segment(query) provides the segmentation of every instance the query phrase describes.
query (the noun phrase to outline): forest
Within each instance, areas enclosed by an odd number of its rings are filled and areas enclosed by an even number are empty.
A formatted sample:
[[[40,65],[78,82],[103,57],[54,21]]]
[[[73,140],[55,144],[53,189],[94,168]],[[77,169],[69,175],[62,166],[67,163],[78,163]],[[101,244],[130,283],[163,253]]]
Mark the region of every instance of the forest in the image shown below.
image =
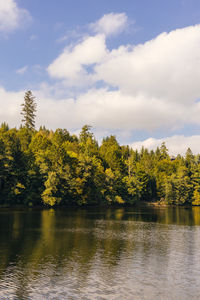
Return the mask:
[[[23,119],[20,128],[10,128],[5,122],[0,125],[0,205],[17,205],[38,206],[45,205],[49,206],[74,205],[133,205],[144,202],[171,205],[200,205],[200,155],[194,155],[189,148],[184,156],[170,157],[164,143],[153,152],[143,148],[139,151],[127,146],[121,146],[113,135],[104,138],[100,146],[88,125],[83,126],[79,136],[71,135],[67,129],[48,130],[43,125],[36,131],[35,122],[36,102],[30,90],[25,95],[22,111]]]

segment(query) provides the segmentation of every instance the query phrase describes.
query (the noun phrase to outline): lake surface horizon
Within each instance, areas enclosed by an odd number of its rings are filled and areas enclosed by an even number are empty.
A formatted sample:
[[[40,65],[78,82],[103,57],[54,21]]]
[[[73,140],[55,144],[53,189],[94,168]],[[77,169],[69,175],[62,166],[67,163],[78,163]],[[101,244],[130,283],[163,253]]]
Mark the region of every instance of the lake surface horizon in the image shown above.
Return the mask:
[[[106,209],[100,208],[83,208],[45,209],[41,210],[31,209],[0,209],[0,300],[13,299],[17,300],[42,299],[128,299],[153,299],[200,299],[200,207],[185,208],[181,207],[154,207],[132,208],[110,208]]]

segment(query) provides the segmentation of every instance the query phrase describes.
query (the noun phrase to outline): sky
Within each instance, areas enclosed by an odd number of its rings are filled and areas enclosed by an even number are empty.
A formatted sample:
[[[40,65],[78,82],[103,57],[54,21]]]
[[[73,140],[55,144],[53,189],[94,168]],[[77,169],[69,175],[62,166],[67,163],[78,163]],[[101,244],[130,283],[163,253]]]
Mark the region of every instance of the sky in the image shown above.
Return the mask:
[[[150,149],[154,149],[165,141],[170,153],[174,155],[179,153],[184,154],[189,146],[195,154],[200,152],[200,0],[121,0],[75,0],[71,1],[61,0],[0,0],[0,122],[6,122],[12,127],[19,127],[21,120],[20,112],[25,92],[31,90],[36,98],[37,108],[36,127],[43,125],[51,129],[66,128],[72,133],[78,133],[85,124],[92,125],[92,130],[99,141],[104,137],[115,134],[120,144],[128,144],[135,149],[144,146]]]

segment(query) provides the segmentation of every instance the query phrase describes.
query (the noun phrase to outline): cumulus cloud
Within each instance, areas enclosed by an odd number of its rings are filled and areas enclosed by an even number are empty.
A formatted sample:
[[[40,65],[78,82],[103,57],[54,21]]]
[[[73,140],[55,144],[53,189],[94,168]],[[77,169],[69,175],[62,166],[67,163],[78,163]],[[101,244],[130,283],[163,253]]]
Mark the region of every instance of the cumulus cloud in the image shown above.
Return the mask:
[[[131,107],[131,98],[122,96],[119,92],[111,91],[104,89],[99,90],[91,90],[86,94],[80,95],[77,99],[67,98],[56,100],[41,91],[33,91],[33,93],[36,97],[37,105],[37,109],[36,126],[44,125],[51,129],[62,128],[66,128],[77,133],[84,124],[89,124],[93,126],[98,137],[102,137],[109,134],[114,131],[119,130],[118,133],[126,134],[132,126],[134,126],[139,129],[148,126],[148,122],[153,123],[156,118],[155,116],[150,116],[150,119],[145,122],[144,118],[140,118],[141,115],[139,110],[142,110],[141,99],[138,99],[138,107]],[[157,146],[158,148],[164,141],[171,155],[184,154],[189,146],[195,155],[200,152],[199,146],[200,144],[200,135],[187,136],[181,135],[174,135],[174,136],[162,138],[160,139],[152,138],[142,141],[133,142],[130,146],[134,149],[139,149],[143,146],[146,148],[155,150]],[[6,121],[11,127],[19,126],[21,122],[21,104],[23,103],[25,91],[14,92],[10,92],[1,87],[0,90],[0,121],[2,122]],[[120,104],[121,97],[124,97],[123,100],[125,104],[123,111]],[[148,111],[153,104],[152,102],[146,109]],[[93,101],[94,95],[96,95],[96,102]],[[113,119],[109,117],[111,116],[115,117]],[[119,102],[116,101],[117,98]]]
[[[0,0],[0,32],[9,32],[15,29],[21,25],[21,24],[30,19],[30,15],[28,11],[24,9],[18,7],[18,6],[15,0]]]
[[[75,104],[79,114],[78,117],[86,122],[98,127],[103,128],[129,130],[144,129],[153,130],[159,127],[166,128],[175,128],[181,124],[183,125],[189,118],[190,110],[178,104],[173,104],[161,103],[159,99],[152,97],[146,97],[146,95],[140,94],[133,97],[132,95],[124,93],[118,90],[116,91],[111,91],[107,89],[92,89],[87,92],[77,97]]]
[[[5,90],[4,88],[0,87],[0,123],[4,122],[8,123],[11,127],[19,126],[21,118],[20,114],[21,106],[20,106],[23,102],[24,93],[23,91],[17,92],[10,92]]]
[[[163,33],[154,39],[142,44],[135,46],[121,46],[117,49],[109,50],[106,46],[105,35],[89,36],[75,46],[70,48],[66,48],[48,68],[48,72],[52,77],[64,80],[64,84],[84,87],[88,87],[96,82],[104,82],[104,86],[98,89],[90,89],[81,95],[78,95],[75,100],[76,111],[82,106],[80,110],[82,113],[87,108],[90,113],[86,113],[88,122],[96,124],[100,127],[105,128],[116,129],[120,128],[130,130],[142,129],[151,130],[165,128],[173,130],[180,128],[185,124],[200,124],[200,103],[196,101],[200,96],[199,84],[200,80],[200,25],[197,25],[175,30],[169,33]],[[82,114],[81,118],[86,118]]]
[[[125,131],[144,130],[174,130],[192,124],[200,124],[200,102],[198,102],[200,95],[199,83],[200,79],[200,24],[172,31],[168,33],[163,33],[152,40],[136,46],[121,46],[115,49],[109,49],[106,45],[106,35],[102,33],[94,36],[87,36],[76,44],[65,48],[59,56],[49,65],[48,70],[51,77],[57,79],[54,88],[58,90],[57,95],[62,95],[60,100],[55,100],[51,94],[41,90],[37,91],[38,97],[38,124],[45,124],[51,128],[61,127],[78,128],[85,124],[89,124],[100,130],[121,130]],[[70,85],[73,87],[82,86],[73,97],[62,97]]]
[[[121,32],[127,27],[128,21],[127,15],[124,13],[108,13],[110,14],[105,14],[104,16],[94,23],[91,23],[89,27],[96,33],[99,33],[104,34],[107,36],[114,34],[117,34]]]
[[[200,142],[200,135],[185,136],[183,135],[175,135],[173,136],[159,139],[151,138],[145,139],[147,140],[135,142],[130,145],[133,149],[137,149],[139,150],[143,147],[148,149],[151,150],[155,150],[158,146],[159,148],[164,141],[166,145],[169,150],[170,155],[175,155],[179,154],[184,155],[189,147],[193,152],[195,154],[199,154],[200,152],[200,146],[199,148]]]
[[[91,29],[97,34],[94,36],[88,36],[79,42],[74,46],[71,45],[65,48],[62,52],[49,66],[47,70],[50,76],[54,78],[61,79],[65,79],[65,84],[73,86],[82,86],[96,82],[98,79],[94,73],[94,68],[97,64],[101,64],[109,52],[106,46],[106,38],[108,35],[115,34],[119,33],[124,30],[127,25],[127,18],[126,14],[122,13],[117,14],[111,13],[105,15],[100,19],[96,22],[89,25],[90,29]]]
[[[41,91],[33,91],[34,96],[36,96],[37,107],[36,126],[44,125],[52,129],[61,128],[66,128],[81,127],[81,121],[77,122],[74,118],[76,115],[74,101],[73,99],[63,99],[56,101],[52,98],[47,96]],[[17,92],[11,92],[6,90],[2,87],[0,87],[0,123],[4,122],[8,123],[12,127],[19,127],[22,117],[20,113],[22,108],[21,105],[24,101],[25,90]]]
[[[106,45],[105,35],[90,36],[79,42],[73,47],[66,47],[63,51],[48,67],[48,71],[51,77],[62,79],[66,79],[66,83],[73,86],[80,85],[84,86],[86,76],[92,83],[100,81],[104,81],[106,85],[113,87],[134,96],[140,94],[145,94],[147,98],[155,97],[163,102],[173,102],[190,103],[199,98],[200,60],[200,54],[199,50],[200,44],[200,25],[197,25],[171,31],[170,33],[162,33],[154,39],[142,44],[135,46],[121,46],[116,49],[109,50]]]
[[[60,98],[56,100],[51,94],[46,91],[49,90],[45,87],[44,89],[32,91],[37,100],[37,113],[36,126],[45,125],[53,129],[57,127],[62,127],[70,129],[76,128],[80,128],[85,124],[89,124],[98,129],[98,130],[109,131],[118,131],[129,132],[133,129],[144,130],[148,128],[152,130],[156,129],[161,123],[163,127],[168,128],[173,126],[175,127],[178,123],[182,122],[181,115],[178,118],[176,111],[181,109],[176,105],[176,110],[161,107],[158,107],[159,103],[157,99],[153,98],[148,101],[143,95],[141,95],[133,101],[131,96],[127,94],[123,94],[119,91],[110,91],[106,89],[90,89],[87,93],[83,93],[75,98],[69,97]],[[2,88],[0,90],[0,107],[2,108],[0,118],[3,121],[9,122],[13,126],[19,125],[20,116],[19,118],[20,105],[23,101],[25,91],[12,93]],[[182,110],[182,114],[189,116],[190,111],[186,110]],[[153,106],[157,106],[157,110],[154,110],[150,115],[149,112]],[[169,124],[169,118],[171,118],[171,124]],[[173,119],[172,115],[171,111],[173,111]],[[11,111],[13,115],[9,115]],[[123,107],[121,104],[123,101]]]
[[[51,77],[68,80],[67,84],[72,85],[80,85],[86,84],[87,80],[91,80],[92,78],[86,68],[101,61],[104,56],[105,56],[106,52],[105,38],[104,35],[95,35],[97,36],[92,36],[84,38],[85,39],[73,47],[68,47],[64,49],[64,50],[53,63],[49,65],[48,70]]]
[[[175,30],[169,33],[163,33],[154,39],[142,44],[135,46],[122,46],[117,49],[112,50],[105,58],[102,62],[95,67],[99,79],[103,80],[107,83],[133,95],[143,92],[149,97],[153,96],[161,99],[162,102],[183,102],[187,103],[196,100],[200,95],[199,85],[200,75],[200,54],[199,50],[200,44],[200,25],[197,25]]]

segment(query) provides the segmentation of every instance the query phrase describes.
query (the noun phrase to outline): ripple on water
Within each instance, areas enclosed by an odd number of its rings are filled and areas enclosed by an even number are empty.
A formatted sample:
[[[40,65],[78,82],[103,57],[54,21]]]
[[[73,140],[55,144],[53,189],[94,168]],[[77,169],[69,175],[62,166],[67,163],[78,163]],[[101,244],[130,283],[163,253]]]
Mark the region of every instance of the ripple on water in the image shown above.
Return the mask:
[[[144,299],[152,300],[159,299],[178,299],[182,300],[195,299],[200,299],[200,258],[199,254],[200,236],[200,226],[193,226],[172,224],[157,222],[137,220],[118,220],[110,218],[102,218],[102,214],[96,217],[81,213],[72,215],[67,218],[60,215],[39,212],[37,217],[32,224],[26,212],[17,221],[20,229],[17,235],[12,233],[12,225],[16,227],[14,213],[10,218],[5,218],[4,223],[10,231],[6,233],[0,230],[0,299],[28,300],[53,299],[117,299],[121,300]],[[6,219],[11,223],[6,225]]]

